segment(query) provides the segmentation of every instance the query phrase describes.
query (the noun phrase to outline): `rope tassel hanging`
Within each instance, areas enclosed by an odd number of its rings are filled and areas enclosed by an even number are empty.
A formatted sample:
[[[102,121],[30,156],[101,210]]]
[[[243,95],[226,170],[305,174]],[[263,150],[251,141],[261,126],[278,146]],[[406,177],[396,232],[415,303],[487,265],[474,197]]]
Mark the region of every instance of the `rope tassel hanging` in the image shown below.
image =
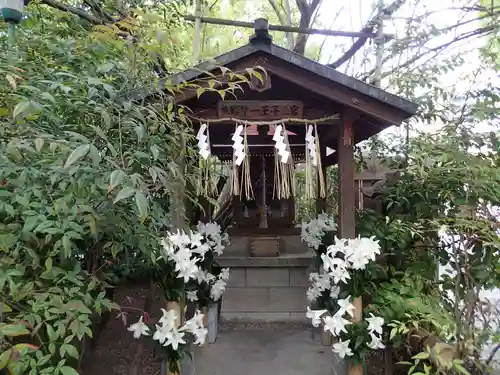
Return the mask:
[[[273,140],[276,142],[274,155],[275,165],[273,198],[282,199],[287,199],[295,195],[294,170],[294,165],[290,150],[287,133],[284,123],[283,124],[276,126]]]
[[[316,183],[320,185],[318,190],[319,197],[323,198],[326,197],[326,191],[321,162],[319,138],[316,124],[306,124],[306,144],[305,148],[306,162],[306,180],[305,184],[306,190],[306,198],[310,199],[317,198],[316,189],[315,190]]]
[[[210,146],[209,127],[208,123],[202,123],[196,137],[198,141],[197,147],[198,146],[200,158],[199,161],[199,176],[197,186],[197,195],[213,196],[217,195],[217,181],[215,167],[216,166],[215,161],[211,157]]]
[[[247,134],[247,129],[245,125],[244,130],[244,154],[245,156],[243,160],[241,171],[241,173],[240,198],[244,190],[244,197],[248,200],[253,200],[254,196],[250,172],[250,161]]]

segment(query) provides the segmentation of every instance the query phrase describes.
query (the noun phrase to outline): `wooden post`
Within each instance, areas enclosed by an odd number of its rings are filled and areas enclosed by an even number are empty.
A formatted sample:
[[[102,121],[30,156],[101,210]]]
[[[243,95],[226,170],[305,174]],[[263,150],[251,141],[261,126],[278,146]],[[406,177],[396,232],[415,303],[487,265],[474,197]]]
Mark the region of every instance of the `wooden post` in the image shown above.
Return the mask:
[[[344,111],[341,116],[340,133],[338,139],[338,145],[337,149],[338,155],[339,181],[339,237],[344,238],[355,238],[355,233],[356,194],[354,179],[355,174],[354,153],[354,144],[353,123],[355,119],[355,114],[349,111]],[[354,322],[362,321],[362,297],[356,297],[353,303],[356,309],[354,318]],[[349,364],[349,375],[363,375],[363,369],[361,365],[355,365]]]

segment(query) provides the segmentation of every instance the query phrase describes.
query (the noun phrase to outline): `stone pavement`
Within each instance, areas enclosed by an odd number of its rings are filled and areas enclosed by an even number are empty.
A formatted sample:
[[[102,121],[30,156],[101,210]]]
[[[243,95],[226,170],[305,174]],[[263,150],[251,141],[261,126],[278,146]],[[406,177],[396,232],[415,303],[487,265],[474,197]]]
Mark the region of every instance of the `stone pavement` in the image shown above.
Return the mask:
[[[277,329],[253,329],[235,328],[231,330],[224,329],[220,332],[216,342],[203,348],[198,348],[195,354],[195,370],[193,375],[330,375],[334,374],[331,347],[322,345],[317,333],[313,339],[311,329],[303,326],[294,326]]]

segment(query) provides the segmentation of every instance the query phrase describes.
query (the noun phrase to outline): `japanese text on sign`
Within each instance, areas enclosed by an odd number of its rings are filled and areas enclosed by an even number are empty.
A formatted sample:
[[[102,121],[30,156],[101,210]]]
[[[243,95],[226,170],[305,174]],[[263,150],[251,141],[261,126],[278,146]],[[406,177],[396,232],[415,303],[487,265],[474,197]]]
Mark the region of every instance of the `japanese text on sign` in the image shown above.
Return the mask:
[[[219,101],[217,109],[219,118],[235,118],[245,120],[273,120],[285,118],[301,118],[303,115],[303,103],[300,101]]]

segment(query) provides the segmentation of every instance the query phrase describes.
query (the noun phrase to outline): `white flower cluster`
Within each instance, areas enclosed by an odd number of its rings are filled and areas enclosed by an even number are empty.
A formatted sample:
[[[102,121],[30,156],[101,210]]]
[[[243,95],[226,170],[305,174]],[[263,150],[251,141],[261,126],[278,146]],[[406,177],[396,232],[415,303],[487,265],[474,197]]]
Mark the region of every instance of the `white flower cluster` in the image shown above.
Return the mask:
[[[222,255],[224,249],[229,243],[229,238],[227,233],[221,234],[221,227],[216,223],[212,222],[204,224],[200,222],[198,225],[198,229],[199,233],[205,237],[208,244],[213,251],[218,255]]]
[[[214,275],[201,269],[198,270],[196,277],[199,284],[204,283],[208,284],[210,287],[210,298],[214,301],[218,301],[224,292],[226,287],[227,282],[229,278],[229,268],[223,268],[221,272],[217,277]],[[187,297],[189,301],[196,301],[198,300],[196,292],[188,292]]]
[[[355,308],[350,302],[351,295],[346,298],[338,300],[339,309],[332,317],[327,310],[311,310],[308,306],[307,313],[307,317],[310,318],[314,327],[318,327],[322,321],[325,332],[329,332],[334,337],[338,337],[343,332],[347,334],[346,325],[353,323],[344,318],[345,314],[349,314],[351,318],[354,316]],[[375,317],[371,313],[369,317],[365,319],[368,323],[368,330],[371,340],[367,345],[371,349],[384,349],[381,336],[383,331],[384,319],[380,317]],[[350,345],[350,339],[344,341],[340,339],[333,345],[332,350],[342,358],[353,355]]]
[[[204,345],[208,331],[203,324],[203,314],[196,310],[195,316],[184,323],[181,327],[177,327],[177,313],[173,310],[167,310],[161,308],[163,315],[155,326],[156,330],[153,335],[153,339],[159,342],[162,346],[166,347],[171,346],[173,350],[177,350],[181,344],[186,344],[185,337],[186,334],[192,334],[194,337],[194,344],[199,345]],[[150,329],[143,321],[143,317],[141,316],[138,322],[133,324],[128,327],[129,331],[133,332],[133,338],[138,339],[142,336],[150,336]]]
[[[307,292],[308,301],[313,302],[325,291],[330,289],[330,297],[336,300],[340,291],[339,282],[346,283],[350,276],[349,270],[363,270],[370,261],[375,261],[376,255],[380,253],[380,247],[377,240],[373,238],[358,238],[352,239],[341,239],[335,238],[335,243],[327,248],[327,252],[321,255],[324,273],[310,273],[310,280],[312,284]],[[307,317],[311,319],[313,326],[317,327],[323,322],[325,331],[329,331],[333,337],[337,337],[343,332],[347,333],[346,326],[350,321],[343,317],[347,314],[354,318],[355,307],[350,303],[351,295],[346,298],[337,300],[338,309],[332,317],[327,310],[311,310],[308,306]],[[384,323],[383,318],[371,315],[365,320],[369,323],[368,331],[372,341],[367,345],[373,349],[385,348],[381,341],[382,328]],[[349,346],[350,340],[343,341],[339,339],[333,346],[333,350],[342,358],[353,355],[352,351]]]
[[[330,216],[325,213],[320,213],[317,218],[312,220],[308,223],[302,223],[301,228],[301,238],[302,242],[306,243],[310,248],[317,250],[322,243],[322,239],[326,232],[332,231],[336,230],[337,226],[333,217]]]
[[[336,286],[337,285],[332,286],[332,279],[328,273],[317,273],[313,272],[309,274],[309,280],[311,283],[307,291],[307,299],[309,303],[315,302],[325,291],[329,290],[330,298],[335,299],[337,298],[340,292],[340,287]]]
[[[194,232],[187,234],[181,230],[176,233],[168,233],[167,238],[162,240],[163,250],[162,258],[174,262],[178,278],[182,278],[186,284],[190,279],[195,279],[198,272],[199,271],[198,262],[203,260],[206,253],[210,248],[208,244],[203,242],[203,236],[199,233]]]
[[[167,238],[162,240],[163,250],[162,257],[174,263],[178,278],[182,278],[186,284],[191,280],[196,280],[200,283],[204,282],[211,286],[210,292],[211,298],[215,301],[219,300],[225,289],[227,281],[229,277],[229,269],[223,269],[220,275],[216,277],[210,273],[202,269],[199,264],[204,260],[207,252],[212,251],[217,255],[221,255],[224,248],[229,242],[227,234],[222,235],[220,226],[215,223],[198,223],[198,232],[186,233],[182,231],[175,233],[168,233]],[[197,301],[196,291],[187,291],[187,299],[190,301]]]
[[[350,279],[349,269],[358,270],[363,270],[370,261],[375,261],[377,254],[380,254],[380,246],[377,239],[376,241],[373,236],[369,238],[361,237],[353,239],[341,239],[335,238],[335,243],[327,247],[327,252],[321,255],[324,270],[333,278],[333,282],[336,286],[340,282],[347,283],[347,279]]]

